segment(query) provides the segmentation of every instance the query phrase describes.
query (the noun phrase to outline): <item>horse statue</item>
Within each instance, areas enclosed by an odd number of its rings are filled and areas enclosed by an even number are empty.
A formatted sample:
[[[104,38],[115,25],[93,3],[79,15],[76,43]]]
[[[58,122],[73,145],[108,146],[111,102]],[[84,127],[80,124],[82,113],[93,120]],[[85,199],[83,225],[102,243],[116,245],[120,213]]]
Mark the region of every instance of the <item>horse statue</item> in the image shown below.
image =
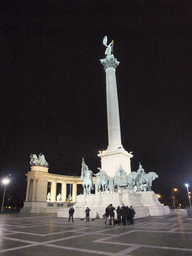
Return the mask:
[[[114,177],[110,177],[110,179],[109,179],[107,188],[109,191],[110,192],[114,192],[115,187],[114,184]]]
[[[128,185],[129,183],[128,188],[133,189],[134,189],[134,188],[136,184],[136,179],[138,174],[136,173],[138,172],[132,171],[129,175],[128,173],[127,179],[128,177]]]
[[[121,165],[120,165],[119,169],[115,175],[114,180],[114,186],[117,186],[117,188],[121,187],[125,187],[129,185],[128,184],[127,174],[124,170]]]
[[[139,164],[139,169],[137,171],[136,183],[135,181],[136,185],[136,189],[137,191],[141,191],[141,188],[142,186],[145,182],[145,171],[140,163]]]
[[[46,162],[45,157],[41,152],[39,155],[39,161],[41,166],[48,167],[49,165],[47,161]]]
[[[41,153],[40,153],[38,158],[36,154],[32,154],[30,155],[31,161],[30,159],[30,164],[33,165],[39,166],[39,165],[41,166],[48,167],[49,165],[47,161],[45,160],[45,156]]]
[[[157,177],[158,179],[158,177],[157,173],[153,172],[148,172],[150,173],[146,173],[144,177],[145,179],[146,185],[146,189],[147,187],[148,191],[151,191],[152,184],[152,180],[153,182]]]
[[[102,191],[106,191],[108,182],[107,177],[107,176],[106,172],[101,169],[102,168],[98,168],[96,169],[100,170],[97,174],[93,174],[97,177],[97,192]]]
[[[40,165],[40,162],[36,154],[31,154],[30,157],[30,164],[33,165]]]
[[[84,157],[82,160],[81,176],[81,178],[80,178],[83,183],[82,185],[85,190],[85,194],[91,194],[91,190],[93,190],[93,182],[92,178],[93,172],[90,170],[89,169],[87,165],[85,164]]]

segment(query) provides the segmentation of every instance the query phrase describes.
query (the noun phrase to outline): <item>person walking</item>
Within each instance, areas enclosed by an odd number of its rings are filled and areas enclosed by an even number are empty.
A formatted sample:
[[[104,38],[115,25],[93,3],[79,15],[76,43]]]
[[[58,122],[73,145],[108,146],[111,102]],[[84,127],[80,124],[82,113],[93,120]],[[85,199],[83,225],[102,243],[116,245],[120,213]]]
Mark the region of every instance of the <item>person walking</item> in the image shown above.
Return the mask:
[[[69,210],[69,217],[68,222],[70,222],[71,217],[72,219],[72,223],[74,221],[73,217],[74,211],[74,209],[72,205]]]
[[[86,215],[86,220],[88,223],[90,219],[89,218],[89,214],[90,210],[88,206],[85,211]]]
[[[130,206],[130,216],[131,224],[134,224],[134,216],[136,213],[132,206]]]

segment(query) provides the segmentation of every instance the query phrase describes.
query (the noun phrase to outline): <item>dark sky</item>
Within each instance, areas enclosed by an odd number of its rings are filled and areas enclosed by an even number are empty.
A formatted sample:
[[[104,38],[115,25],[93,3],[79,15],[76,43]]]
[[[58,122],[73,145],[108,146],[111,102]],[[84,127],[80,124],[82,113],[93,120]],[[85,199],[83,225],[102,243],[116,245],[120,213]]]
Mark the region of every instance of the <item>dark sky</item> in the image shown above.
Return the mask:
[[[19,189],[25,189],[26,183],[25,173],[30,170],[29,159],[30,154],[43,152],[50,166],[49,172],[59,174],[80,175],[82,156],[91,170],[96,173],[101,161],[97,156],[98,151],[107,148],[107,126],[105,84],[105,72],[99,60],[105,57],[104,53],[105,49],[102,43],[103,37],[107,34],[109,41],[114,40],[114,54],[120,63],[116,71],[120,112],[122,143],[126,151],[133,151],[132,170],[136,172],[140,161],[146,172],[155,171],[160,176],[153,184],[153,190],[157,193],[171,192],[172,187],[178,187],[180,191],[185,193],[184,183],[188,182],[192,187],[192,108],[191,31],[191,20],[190,1],[184,0],[174,0],[85,1],[50,0],[42,1],[19,1],[3,1],[0,18],[1,36],[1,49],[0,53],[1,65],[1,102],[2,106],[1,125],[1,136],[0,173],[1,177],[11,172],[14,186],[19,184]]]

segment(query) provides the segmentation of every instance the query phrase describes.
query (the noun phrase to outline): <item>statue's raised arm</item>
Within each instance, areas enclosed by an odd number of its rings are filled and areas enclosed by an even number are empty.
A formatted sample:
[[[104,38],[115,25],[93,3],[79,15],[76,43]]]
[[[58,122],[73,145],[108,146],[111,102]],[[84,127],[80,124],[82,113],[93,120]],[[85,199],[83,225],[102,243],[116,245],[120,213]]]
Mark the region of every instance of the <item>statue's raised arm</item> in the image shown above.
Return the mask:
[[[105,55],[110,56],[112,55],[112,51],[114,42],[112,39],[112,41],[108,46],[107,43],[108,39],[106,35],[103,39],[103,45],[107,47],[106,48]]]

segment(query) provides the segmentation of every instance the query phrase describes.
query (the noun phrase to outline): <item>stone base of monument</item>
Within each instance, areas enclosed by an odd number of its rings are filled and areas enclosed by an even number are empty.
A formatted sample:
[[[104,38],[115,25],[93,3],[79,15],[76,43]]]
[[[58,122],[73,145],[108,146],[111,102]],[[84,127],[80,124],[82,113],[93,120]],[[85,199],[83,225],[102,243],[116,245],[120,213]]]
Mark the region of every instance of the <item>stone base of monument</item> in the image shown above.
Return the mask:
[[[60,208],[67,207],[68,202],[50,202],[44,201],[46,202],[38,201],[25,201],[24,203],[24,207],[22,208],[20,212],[23,213],[53,213],[57,213],[58,209]]]
[[[96,217],[102,218],[105,213],[105,210],[108,205],[111,204],[116,208],[124,203],[125,206],[133,206],[136,213],[135,218],[140,218],[150,216],[158,216],[165,215],[170,213],[169,207],[164,206],[158,201],[158,197],[153,191],[141,192],[135,192],[127,190],[121,193],[117,192],[109,193],[85,195],[80,195],[76,197],[76,203],[74,206],[75,211],[74,216],[76,218],[85,218],[85,210],[88,206],[90,209],[90,218],[98,218]],[[69,209],[59,209],[57,215],[59,217],[68,218],[69,214]]]

